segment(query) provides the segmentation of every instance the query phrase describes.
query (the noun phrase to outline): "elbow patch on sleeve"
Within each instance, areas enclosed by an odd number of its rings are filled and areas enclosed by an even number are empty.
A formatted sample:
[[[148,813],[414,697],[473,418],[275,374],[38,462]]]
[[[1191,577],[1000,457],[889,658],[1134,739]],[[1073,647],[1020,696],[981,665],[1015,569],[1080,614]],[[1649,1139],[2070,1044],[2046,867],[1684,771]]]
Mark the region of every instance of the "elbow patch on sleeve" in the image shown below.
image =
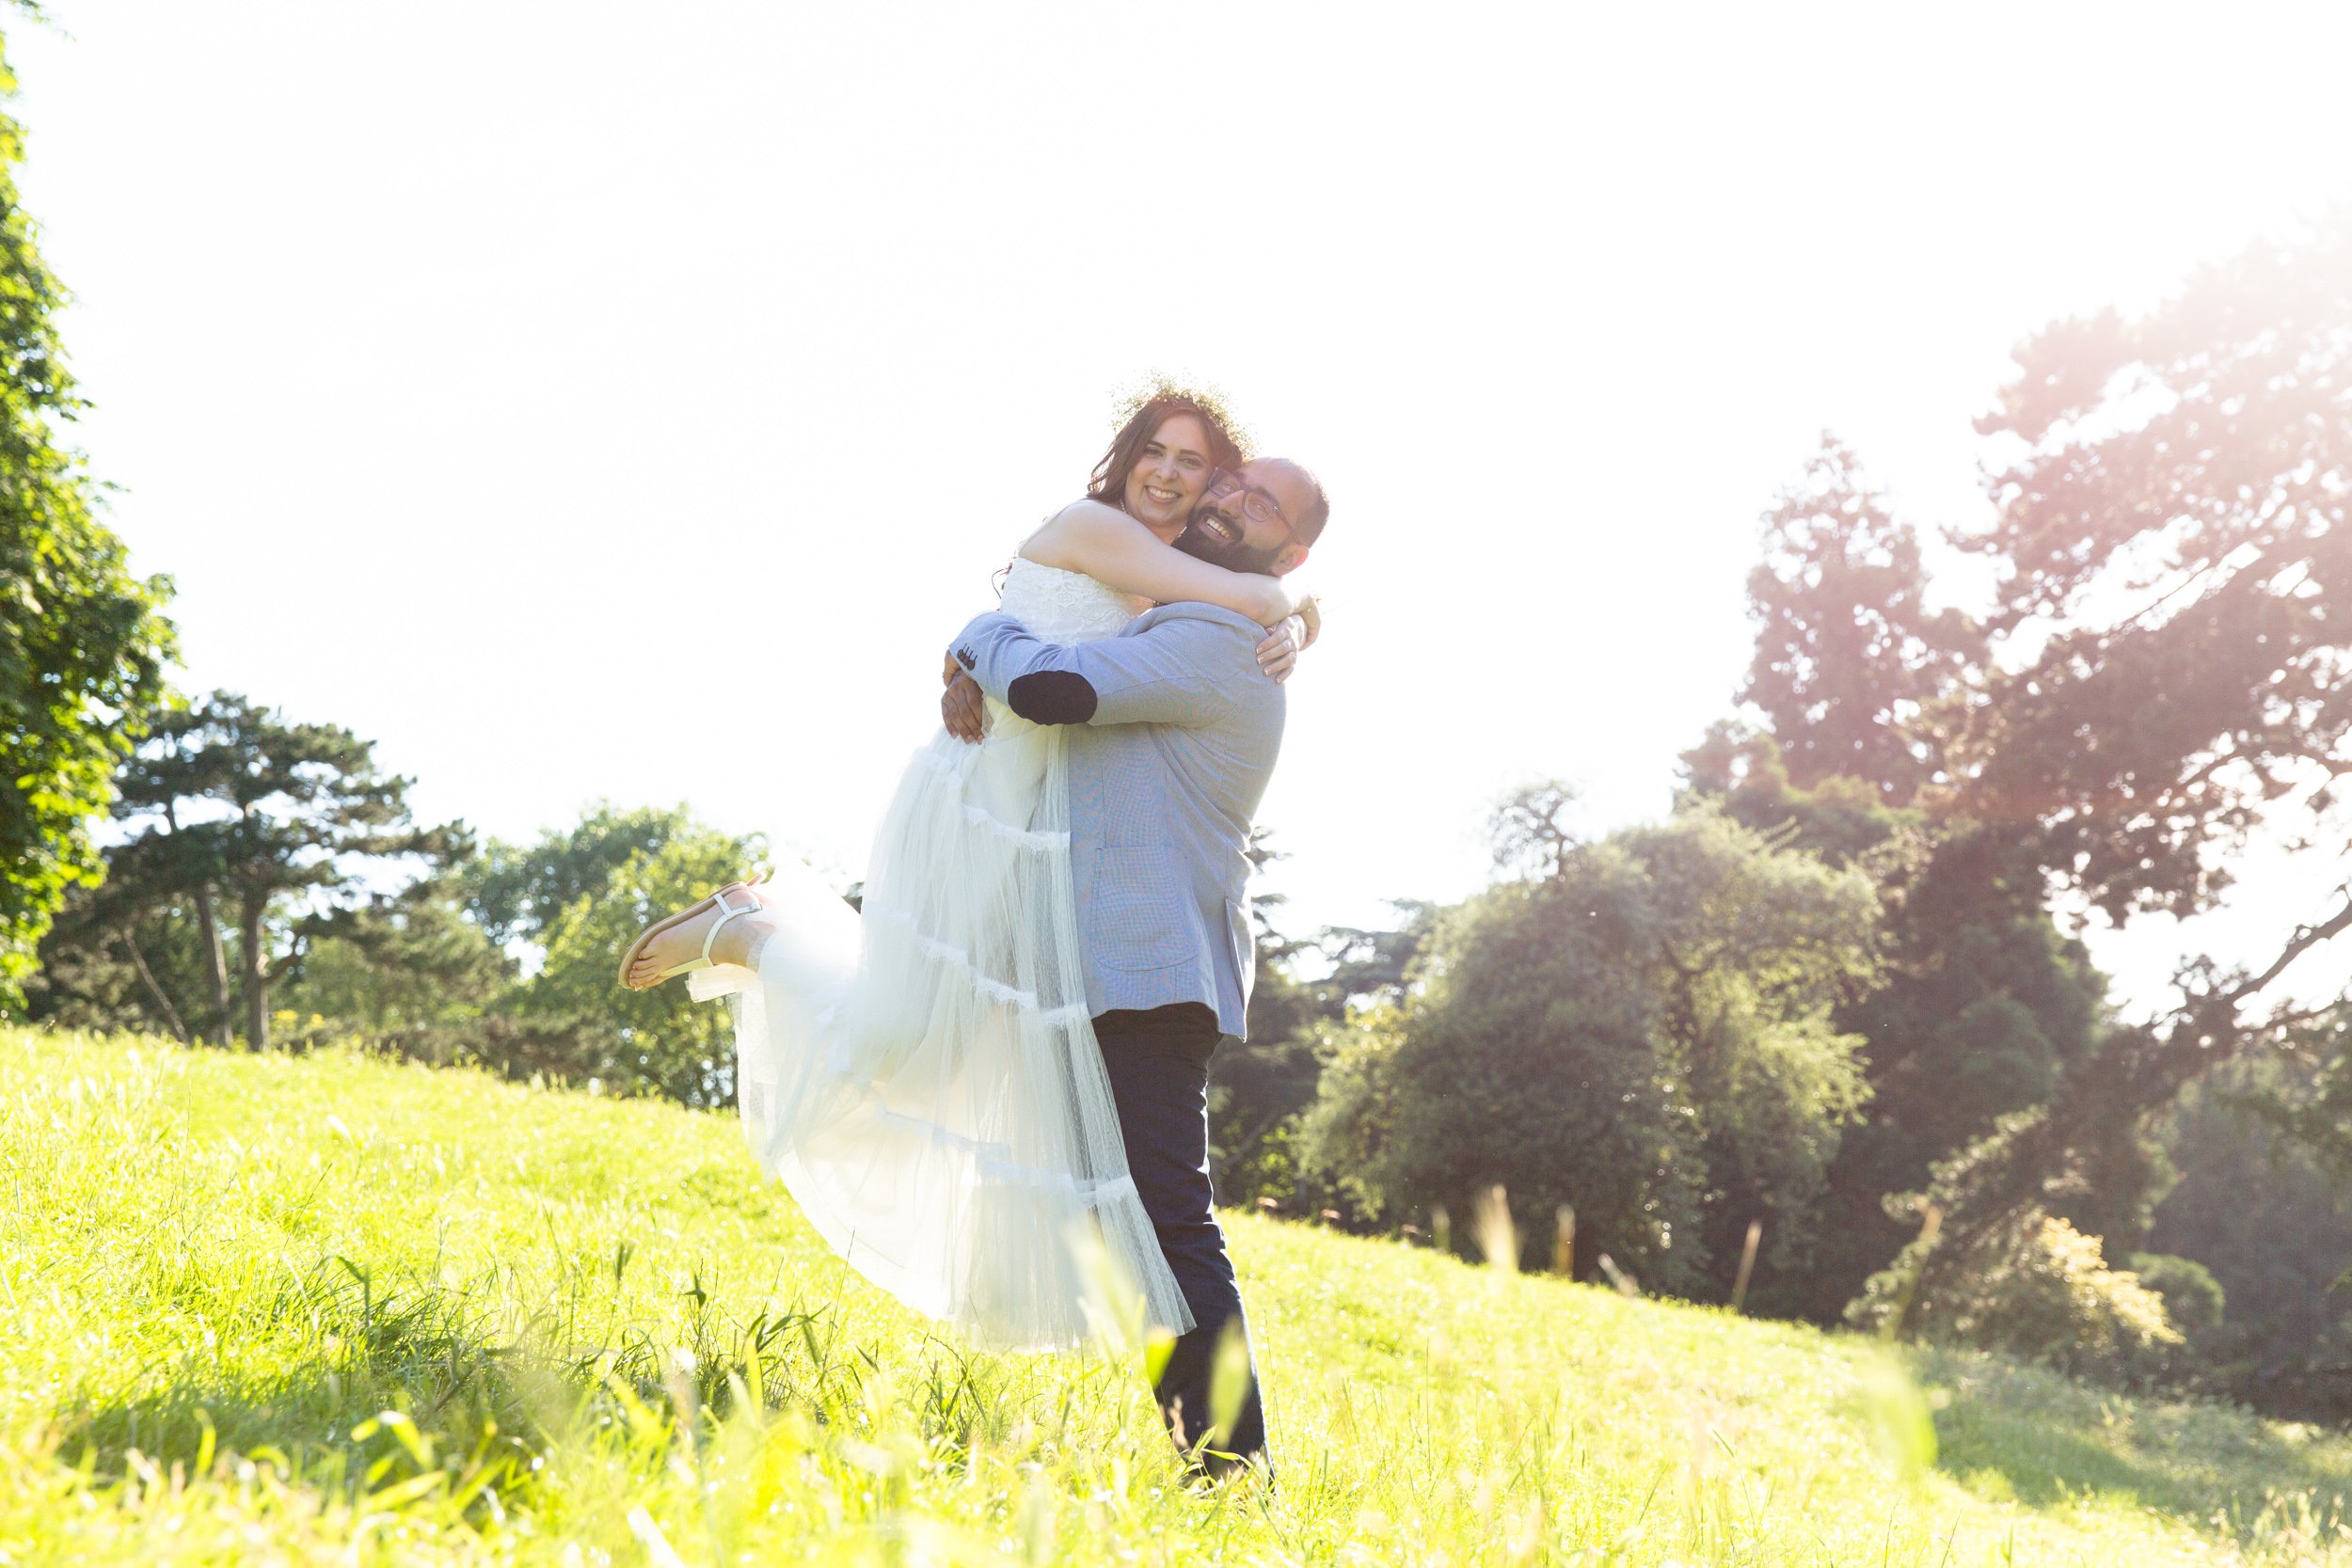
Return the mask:
[[[1044,671],[1023,675],[1011,681],[1007,689],[1007,704],[1016,715],[1041,725],[1083,724],[1091,721],[1098,707],[1097,692],[1083,676],[1068,671]]]

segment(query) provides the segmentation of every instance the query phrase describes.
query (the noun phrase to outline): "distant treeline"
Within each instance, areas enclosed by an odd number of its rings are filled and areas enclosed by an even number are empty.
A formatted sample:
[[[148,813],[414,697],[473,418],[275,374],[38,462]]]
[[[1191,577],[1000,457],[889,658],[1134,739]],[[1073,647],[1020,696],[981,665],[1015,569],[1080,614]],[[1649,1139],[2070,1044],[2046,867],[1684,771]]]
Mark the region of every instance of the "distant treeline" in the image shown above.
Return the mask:
[[[732,1103],[732,1037],[723,1008],[691,1006],[679,986],[633,994],[616,984],[617,956],[642,925],[762,865],[765,844],[701,825],[684,809],[590,809],[579,823],[530,845],[479,844],[461,825],[420,826],[409,816],[405,780],[379,772],[367,744],[334,725],[293,724],[232,693],[217,692],[159,716],[122,774],[105,879],[67,898],[25,990],[31,1018],[69,1027],[145,1027],[186,1040],[259,1048],[349,1037],[428,1062],[467,1062],[626,1095],[657,1094],[694,1106]]]

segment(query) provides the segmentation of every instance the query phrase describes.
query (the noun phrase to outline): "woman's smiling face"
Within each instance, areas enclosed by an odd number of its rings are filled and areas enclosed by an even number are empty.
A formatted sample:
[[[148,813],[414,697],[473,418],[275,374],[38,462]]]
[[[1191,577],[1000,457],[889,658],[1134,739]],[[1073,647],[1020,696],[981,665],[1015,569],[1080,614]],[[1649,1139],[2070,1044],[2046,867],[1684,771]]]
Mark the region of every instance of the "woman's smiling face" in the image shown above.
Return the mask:
[[[1157,533],[1168,538],[1184,527],[1214,467],[1207,430],[1196,416],[1181,412],[1165,419],[1144,448],[1129,475],[1122,499],[1125,511]]]

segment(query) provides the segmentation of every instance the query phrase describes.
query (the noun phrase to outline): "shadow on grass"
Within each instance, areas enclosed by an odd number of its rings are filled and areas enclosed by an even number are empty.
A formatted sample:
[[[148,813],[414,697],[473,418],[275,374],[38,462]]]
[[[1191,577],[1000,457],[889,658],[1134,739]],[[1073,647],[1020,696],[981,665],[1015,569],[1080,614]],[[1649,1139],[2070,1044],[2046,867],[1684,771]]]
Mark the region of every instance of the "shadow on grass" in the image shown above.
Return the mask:
[[[134,1449],[166,1468],[179,1462],[197,1466],[208,1451],[277,1459],[290,1470],[326,1487],[363,1479],[377,1460],[402,1448],[397,1432],[365,1425],[389,1409],[405,1414],[436,1462],[495,1450],[522,1464],[574,1421],[596,1386],[593,1367],[571,1366],[470,1333],[427,1293],[369,1305],[366,1314],[321,1313],[318,1334],[281,1363],[266,1368],[238,1367],[194,1346],[173,1366],[151,1366],[136,1389],[117,1400],[92,1402],[60,1412],[60,1453],[71,1462],[89,1461],[103,1477],[119,1475]]]
[[[658,1343],[634,1329],[601,1338],[572,1309],[551,1308],[497,1335],[463,1293],[429,1280],[385,1285],[338,1259],[284,1290],[252,1337],[288,1346],[272,1366],[240,1366],[209,1345],[189,1345],[175,1364],[151,1364],[125,1398],[92,1401],[57,1412],[61,1456],[112,1480],[126,1471],[134,1450],[167,1470],[177,1462],[198,1467],[208,1451],[277,1461],[315,1486],[372,1485],[381,1460],[405,1451],[412,1469],[485,1465],[522,1476],[537,1454],[599,1427],[641,1424],[646,1412],[725,1410],[743,1389],[757,1389],[766,1404],[798,1403],[822,1414],[856,1395],[865,1364],[841,1341],[831,1311],[764,1313],[740,1325],[719,1322],[696,1282],[677,1343]],[[932,1404],[945,1416],[986,1405],[965,1369],[933,1367]]]
[[[2331,1523],[2352,1512],[2352,1446],[2337,1435],[2263,1419],[2236,1407],[2197,1401],[2163,1401],[2104,1391],[2035,1369],[1957,1353],[1925,1352],[1916,1366],[1920,1379],[1944,1396],[1934,1416],[1940,1468],[1980,1496],[2042,1507],[2095,1497],[2122,1501],[2207,1527],[2221,1519],[2242,1528],[2278,1499],[2301,1496],[2315,1517]]]

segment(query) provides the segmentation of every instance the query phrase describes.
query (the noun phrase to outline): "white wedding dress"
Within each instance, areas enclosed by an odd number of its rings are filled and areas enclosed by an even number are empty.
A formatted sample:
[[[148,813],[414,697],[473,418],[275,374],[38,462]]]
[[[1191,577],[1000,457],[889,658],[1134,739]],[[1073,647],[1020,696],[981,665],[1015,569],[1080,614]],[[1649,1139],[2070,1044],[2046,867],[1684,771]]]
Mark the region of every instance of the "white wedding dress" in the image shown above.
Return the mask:
[[[1093,1287],[1085,1255],[1095,1236],[1152,1324],[1179,1333],[1194,1325],[1136,1189],[1088,1008],[1071,863],[1065,734],[1024,721],[991,700],[986,741],[969,746],[941,731],[912,761],[874,842],[859,915],[803,865],[785,866],[768,887],[755,970],[725,965],[690,976],[695,997],[730,996],[736,1013],[738,1097],[752,1153],[787,1187],[825,1241],[867,1278],[986,1349],[1071,1349],[1088,1340]],[[1065,643],[1112,635],[1147,606],[1087,577],[1017,561],[1005,583],[1001,608],[1040,637]]]

